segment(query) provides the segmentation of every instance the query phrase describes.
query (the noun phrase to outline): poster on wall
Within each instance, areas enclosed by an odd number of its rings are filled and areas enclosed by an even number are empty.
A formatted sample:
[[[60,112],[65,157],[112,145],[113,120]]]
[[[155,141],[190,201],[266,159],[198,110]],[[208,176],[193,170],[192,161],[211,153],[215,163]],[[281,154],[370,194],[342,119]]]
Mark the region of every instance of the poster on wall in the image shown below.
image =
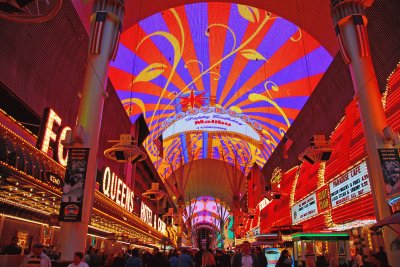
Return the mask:
[[[384,180],[386,187],[386,192],[388,196],[400,193],[400,163],[399,148],[392,148],[390,149],[378,149]]]
[[[89,148],[70,148],[68,153],[68,161],[66,169],[61,202],[60,208],[59,221],[77,222],[81,222],[82,208],[83,202],[86,173],[89,153]]]
[[[333,180],[333,182],[329,183],[330,195],[332,208],[333,208],[353,200],[371,191],[370,183],[367,168],[366,162],[363,162],[349,170]]]
[[[51,227],[43,226],[41,234],[41,238],[40,243],[41,243],[45,246],[47,246],[51,245],[51,239],[53,228]]]
[[[308,219],[313,216],[318,214],[317,205],[316,193],[313,193],[301,201],[296,204],[292,207],[292,220],[293,224],[296,224],[300,222]]]
[[[21,253],[23,254],[25,249],[28,247],[28,242],[29,232],[23,231],[17,231],[18,243],[17,245],[21,247],[22,248],[22,252]]]

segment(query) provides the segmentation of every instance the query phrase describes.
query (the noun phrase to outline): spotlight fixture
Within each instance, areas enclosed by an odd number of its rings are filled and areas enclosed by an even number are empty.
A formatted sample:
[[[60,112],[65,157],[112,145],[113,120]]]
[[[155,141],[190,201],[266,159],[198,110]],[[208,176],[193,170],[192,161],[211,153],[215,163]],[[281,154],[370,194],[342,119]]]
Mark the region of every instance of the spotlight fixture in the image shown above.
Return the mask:
[[[159,200],[167,194],[163,191],[159,189],[159,183],[152,183],[151,188],[142,194],[142,196],[147,198],[151,200]]]
[[[105,150],[104,155],[108,158],[118,162],[123,163],[129,162],[134,163],[145,160],[147,155],[136,145],[136,141],[131,138],[133,137],[129,134],[120,134],[120,140],[110,140],[107,142],[117,142],[117,144],[112,147]]]

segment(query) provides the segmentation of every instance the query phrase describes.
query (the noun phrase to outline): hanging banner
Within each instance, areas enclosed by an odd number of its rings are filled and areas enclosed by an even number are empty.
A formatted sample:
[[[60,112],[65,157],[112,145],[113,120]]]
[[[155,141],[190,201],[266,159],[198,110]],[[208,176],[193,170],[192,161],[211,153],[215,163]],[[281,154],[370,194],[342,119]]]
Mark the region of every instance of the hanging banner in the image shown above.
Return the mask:
[[[384,181],[386,185],[386,192],[388,196],[400,194],[400,163],[399,148],[392,148],[390,149],[378,149],[379,153]]]
[[[330,183],[329,183],[331,203],[332,207],[333,208],[353,200],[367,193],[371,192],[370,182],[369,179],[366,162],[362,162],[362,163],[354,167],[348,171],[344,173]]]
[[[63,187],[63,191],[60,208],[59,221],[80,222],[81,220],[84,191],[85,182],[87,167],[89,152],[89,148],[69,148],[68,155],[68,159]]]

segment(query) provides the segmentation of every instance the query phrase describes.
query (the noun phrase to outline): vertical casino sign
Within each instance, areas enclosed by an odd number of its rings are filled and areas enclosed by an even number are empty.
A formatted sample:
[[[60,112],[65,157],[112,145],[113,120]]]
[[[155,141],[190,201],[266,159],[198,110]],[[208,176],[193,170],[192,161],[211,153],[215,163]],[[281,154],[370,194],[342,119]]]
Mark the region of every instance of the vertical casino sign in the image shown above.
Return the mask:
[[[329,199],[330,195],[329,194],[329,190],[327,186],[323,186],[323,187],[317,190],[317,204],[318,210],[320,213],[326,210],[330,207],[329,202],[330,204]]]
[[[89,148],[68,148],[68,162],[65,175],[60,208],[59,221],[77,222],[81,221],[83,201],[87,167],[89,152]]]
[[[54,159],[63,166],[67,165],[68,156],[62,143],[66,136],[67,131],[72,129],[70,127],[62,124],[62,119],[53,109],[49,108],[45,108],[43,113],[41,126],[40,129],[36,144],[36,147],[43,152],[47,154],[50,152],[48,148],[52,148],[53,152],[52,154]]]

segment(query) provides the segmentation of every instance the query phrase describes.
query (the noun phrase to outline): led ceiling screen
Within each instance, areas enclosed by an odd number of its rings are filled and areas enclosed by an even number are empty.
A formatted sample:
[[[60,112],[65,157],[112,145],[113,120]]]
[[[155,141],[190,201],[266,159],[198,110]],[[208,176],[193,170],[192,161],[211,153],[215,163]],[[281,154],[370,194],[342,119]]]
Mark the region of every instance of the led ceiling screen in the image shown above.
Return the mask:
[[[237,166],[245,172],[255,163],[262,167],[294,120],[332,61],[330,54],[313,38],[294,24],[274,14],[248,6],[218,2],[189,4],[155,14],[128,29],[122,34],[116,60],[111,63],[110,78],[132,122],[143,112],[151,133],[144,144],[155,166],[163,177],[167,177],[171,171],[173,164],[183,164],[193,160],[205,158],[216,158]],[[163,144],[163,159],[154,141],[161,137],[166,132]],[[196,112],[210,108],[215,109],[212,117],[199,116]],[[243,124],[237,125],[232,120],[236,120]],[[179,125],[172,124],[180,119]]]
[[[229,210],[222,204],[220,200],[215,198],[211,196],[201,196],[191,200],[190,204],[186,208],[186,213],[183,219],[185,223],[189,215],[192,220],[192,225],[203,224],[205,223],[212,224],[219,229],[220,225],[220,220],[226,221],[230,214]]]

